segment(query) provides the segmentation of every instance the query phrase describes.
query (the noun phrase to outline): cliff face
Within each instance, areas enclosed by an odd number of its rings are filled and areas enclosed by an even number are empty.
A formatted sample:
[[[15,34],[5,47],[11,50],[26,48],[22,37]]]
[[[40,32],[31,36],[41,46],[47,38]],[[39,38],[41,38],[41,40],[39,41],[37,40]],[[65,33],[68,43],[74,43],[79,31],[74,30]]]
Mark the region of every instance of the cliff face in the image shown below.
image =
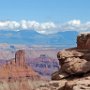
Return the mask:
[[[84,33],[80,34],[77,38],[77,48],[80,49],[90,49],[90,33],[86,34],[82,34]]]
[[[56,71],[58,70],[59,66],[58,61],[57,60],[52,58],[53,57],[49,57],[49,56],[45,54],[41,54],[39,57],[33,58],[28,58],[26,64],[27,62],[28,66],[31,66],[35,71],[39,73],[39,75],[45,78],[50,79],[51,78],[51,74]]]
[[[26,65],[25,60],[25,52],[22,50],[18,50],[20,51],[17,51],[15,55],[15,59],[9,60],[5,63],[7,64],[2,65],[0,68],[0,78],[3,79],[16,78],[28,77],[32,79],[40,79],[40,77],[31,67]]]
[[[52,74],[52,80],[60,80],[57,82],[59,85],[58,90],[90,90],[90,85],[89,87],[90,83],[90,33],[88,34],[82,34],[77,37],[77,46],[76,48],[72,48],[60,51],[59,53],[58,51],[57,57],[59,61],[59,63],[61,67],[62,68],[58,69],[60,70]]]
[[[19,66],[24,67],[25,65],[25,52],[22,50],[18,50],[20,51],[16,52],[15,57],[15,62],[17,66]]]

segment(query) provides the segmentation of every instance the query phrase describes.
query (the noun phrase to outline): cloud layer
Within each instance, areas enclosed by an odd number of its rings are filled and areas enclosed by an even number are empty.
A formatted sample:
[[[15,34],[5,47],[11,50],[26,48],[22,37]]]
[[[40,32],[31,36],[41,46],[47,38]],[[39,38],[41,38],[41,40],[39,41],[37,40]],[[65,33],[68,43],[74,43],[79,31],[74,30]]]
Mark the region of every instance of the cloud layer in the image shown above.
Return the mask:
[[[40,23],[36,21],[31,21],[21,20],[20,22],[14,21],[0,21],[0,30],[13,30],[17,31],[24,30],[34,30],[39,33],[44,34],[51,34],[59,32],[70,31],[74,31],[81,32],[90,31],[90,22],[81,23],[81,21],[79,20],[73,20],[60,24],[61,23],[48,22]]]

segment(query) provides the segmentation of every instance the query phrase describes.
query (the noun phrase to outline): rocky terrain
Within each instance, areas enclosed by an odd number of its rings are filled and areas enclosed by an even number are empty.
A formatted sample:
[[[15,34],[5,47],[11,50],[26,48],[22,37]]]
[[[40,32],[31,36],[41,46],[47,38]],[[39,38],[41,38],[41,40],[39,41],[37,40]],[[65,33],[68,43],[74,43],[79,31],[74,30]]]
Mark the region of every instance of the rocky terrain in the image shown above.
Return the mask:
[[[62,68],[58,69],[60,70],[52,74],[52,80],[53,80],[55,81],[51,82],[51,84],[55,84],[57,85],[57,89],[55,90],[90,90],[90,33],[86,34],[83,33],[81,34],[77,37],[77,47],[75,48],[66,49],[59,52],[58,51],[57,57],[59,61],[59,63],[61,67]]]

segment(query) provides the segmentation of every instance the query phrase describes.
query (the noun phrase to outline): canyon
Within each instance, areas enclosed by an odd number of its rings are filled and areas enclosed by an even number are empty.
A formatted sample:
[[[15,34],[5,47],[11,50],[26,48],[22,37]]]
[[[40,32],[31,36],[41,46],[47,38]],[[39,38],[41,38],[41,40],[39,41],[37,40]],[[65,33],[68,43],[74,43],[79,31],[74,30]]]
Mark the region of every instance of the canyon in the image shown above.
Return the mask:
[[[3,61],[2,59],[0,62],[1,62],[0,67],[0,90],[90,90],[90,33],[84,34],[86,33],[83,33],[77,36],[77,47],[73,47],[71,48],[65,49],[55,52],[57,55],[57,59],[52,58],[46,54],[40,53],[40,51],[38,57],[35,57],[33,58],[27,55],[29,54],[27,53],[23,50],[17,50],[15,53],[15,58],[14,58],[7,60]],[[34,54],[37,56],[38,53]],[[49,79],[51,76],[51,80]]]
[[[42,50],[38,57],[31,58],[28,53],[27,54],[25,50],[17,50],[15,53],[15,54],[14,58],[9,59],[5,60],[0,60],[0,90],[46,90],[44,89],[48,90],[48,85],[52,72],[56,71],[57,69],[58,71],[59,65],[57,60],[52,58],[45,54],[41,54],[42,52]],[[53,90],[53,87],[50,87],[50,89],[52,88]],[[4,57],[4,52],[3,55]],[[4,59],[6,58],[5,56]],[[7,57],[9,57],[8,55]]]

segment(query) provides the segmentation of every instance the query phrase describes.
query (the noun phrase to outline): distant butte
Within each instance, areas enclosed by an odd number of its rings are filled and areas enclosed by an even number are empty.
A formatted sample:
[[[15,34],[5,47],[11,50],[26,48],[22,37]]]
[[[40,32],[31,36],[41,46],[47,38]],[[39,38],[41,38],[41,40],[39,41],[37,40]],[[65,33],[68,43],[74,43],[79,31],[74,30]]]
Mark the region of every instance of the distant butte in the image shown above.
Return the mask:
[[[34,80],[39,79],[40,79],[40,75],[39,77],[38,73],[36,73],[30,66],[26,66],[28,65],[24,62],[26,61],[25,58],[25,51],[24,50],[20,50],[16,52],[15,57],[14,59],[10,60],[7,61],[6,64],[2,65],[0,68],[0,79],[7,79],[16,78],[20,78],[27,77],[31,79],[36,79]]]

